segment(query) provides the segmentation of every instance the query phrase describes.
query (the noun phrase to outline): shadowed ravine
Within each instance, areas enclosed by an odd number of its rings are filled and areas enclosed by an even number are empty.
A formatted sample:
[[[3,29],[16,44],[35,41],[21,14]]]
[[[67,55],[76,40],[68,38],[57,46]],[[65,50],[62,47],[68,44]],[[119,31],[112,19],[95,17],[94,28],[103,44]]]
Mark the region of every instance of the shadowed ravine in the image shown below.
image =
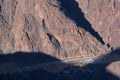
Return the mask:
[[[74,22],[75,20],[75,22],[79,28],[81,28],[85,30],[91,34],[93,36],[100,42],[103,44],[105,44],[105,43],[102,38],[98,33],[99,32],[96,32],[90,23],[84,16],[84,14],[80,8],[78,3],[74,0],[59,0],[60,4],[60,8],[61,6],[60,10],[64,12],[66,16],[73,20]]]
[[[74,64],[66,63],[60,60],[45,54],[40,52],[36,53],[30,53],[18,52],[13,54],[5,55],[0,55],[0,71],[4,70],[3,71],[3,73],[1,71],[0,74],[0,80],[119,80],[120,78],[117,76],[106,70],[106,67],[112,63],[118,61],[120,61],[120,49],[116,49],[108,54],[96,59],[92,62],[86,65],[80,66],[76,65],[76,67]],[[41,66],[43,63],[47,63],[50,65],[43,66],[43,68],[41,68]],[[50,64],[48,63],[52,63],[57,62],[55,61],[60,62],[55,64]],[[33,67],[34,68],[30,67],[32,69],[26,69],[30,66],[34,66]],[[55,72],[53,71],[56,70],[59,68],[59,70]],[[14,69],[11,71],[11,73],[9,69]],[[36,66],[34,65],[40,65],[38,66]],[[5,72],[7,73],[3,74]],[[24,68],[25,66],[26,68]],[[7,71],[8,69],[8,73]]]

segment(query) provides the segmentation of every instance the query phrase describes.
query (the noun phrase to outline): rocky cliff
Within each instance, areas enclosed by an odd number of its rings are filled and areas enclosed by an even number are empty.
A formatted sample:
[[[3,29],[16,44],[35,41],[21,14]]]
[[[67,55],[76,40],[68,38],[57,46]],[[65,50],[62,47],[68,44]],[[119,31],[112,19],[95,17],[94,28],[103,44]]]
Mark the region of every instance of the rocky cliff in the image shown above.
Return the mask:
[[[60,59],[64,59],[80,57],[85,57],[98,56],[106,53],[111,50],[120,46],[120,42],[119,37],[120,33],[119,30],[120,22],[119,24],[120,16],[120,1],[118,0],[0,0],[0,53],[6,54],[8,53],[12,53],[20,51],[23,52],[43,52],[47,54]]]

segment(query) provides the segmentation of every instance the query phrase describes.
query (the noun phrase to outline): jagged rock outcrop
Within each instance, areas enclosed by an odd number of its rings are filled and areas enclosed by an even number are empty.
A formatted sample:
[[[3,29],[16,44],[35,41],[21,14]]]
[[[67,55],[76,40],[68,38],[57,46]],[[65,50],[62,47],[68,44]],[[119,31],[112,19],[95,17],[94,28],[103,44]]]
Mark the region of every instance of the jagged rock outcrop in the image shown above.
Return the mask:
[[[60,59],[74,58],[78,57],[97,56],[106,53],[113,48],[119,47],[119,24],[119,4],[120,4],[119,0],[99,0],[101,1],[95,0],[43,0],[0,0],[0,52],[5,54],[8,53],[12,53],[20,51],[25,52],[43,52],[50,55]]]

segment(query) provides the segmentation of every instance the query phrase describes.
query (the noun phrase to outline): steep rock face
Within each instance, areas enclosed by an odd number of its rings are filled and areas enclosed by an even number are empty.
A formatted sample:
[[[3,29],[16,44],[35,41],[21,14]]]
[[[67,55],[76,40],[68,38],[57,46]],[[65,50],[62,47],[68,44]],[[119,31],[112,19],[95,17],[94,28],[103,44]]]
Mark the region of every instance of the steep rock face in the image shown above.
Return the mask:
[[[119,39],[117,39],[119,35],[119,1],[117,0],[110,0],[112,1],[106,0],[99,0],[101,1],[93,0],[0,0],[0,52],[5,54],[6,53],[12,53],[20,51],[25,52],[43,52],[57,58],[64,59],[82,57],[87,57],[98,56],[103,54],[110,50],[112,46],[114,48],[119,47]]]
[[[79,4],[79,5],[82,9],[83,10],[86,17],[90,22],[95,30],[99,33],[105,42],[106,43],[108,43],[108,47],[110,46],[114,49],[120,47],[120,40],[118,39],[120,34],[119,30],[120,22],[119,24],[120,14],[120,7],[119,9],[120,5],[120,1],[118,0],[99,0],[101,1],[95,0],[87,0],[81,1],[83,0],[77,0]]]

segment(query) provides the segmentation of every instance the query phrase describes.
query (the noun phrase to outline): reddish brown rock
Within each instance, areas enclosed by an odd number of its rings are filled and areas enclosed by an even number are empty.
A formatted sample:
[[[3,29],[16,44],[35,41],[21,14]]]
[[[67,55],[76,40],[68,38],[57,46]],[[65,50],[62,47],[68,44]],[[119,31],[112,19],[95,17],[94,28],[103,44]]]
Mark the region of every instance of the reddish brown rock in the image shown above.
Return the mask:
[[[120,67],[120,61],[118,61],[113,63],[112,63],[106,68],[108,72],[110,72],[116,76],[120,77],[120,71],[119,73]]]
[[[119,28],[120,24],[119,26],[120,12],[119,13],[120,9],[120,1],[118,0],[99,0],[101,1],[93,0],[95,1],[90,0],[86,0],[82,1],[83,0],[78,0],[76,1],[80,4],[79,5],[83,11],[86,17],[90,22],[95,30],[100,34],[105,42],[105,43],[109,43],[111,47],[115,48],[113,49],[120,47],[120,40],[118,39],[120,34],[119,32]]]
[[[0,52],[5,54],[8,53],[12,53],[20,51],[25,52],[43,52],[52,56],[56,57],[60,59],[64,59],[82,57],[87,57],[98,56],[106,53],[110,50],[109,46],[114,48],[119,47],[119,35],[119,6],[120,2],[117,0],[104,0],[100,1],[96,0],[92,1],[93,0],[0,0]],[[107,46],[109,43],[108,48]]]
[[[59,59],[77,58],[80,57],[91,57],[103,55],[119,47],[120,47],[120,40],[119,38],[120,34],[119,30],[120,26],[119,19],[120,21],[120,0],[0,0],[0,54],[6,54],[18,52],[42,52]],[[119,66],[120,66],[119,62],[115,62],[115,63],[110,64],[107,68],[108,71],[114,74],[116,74],[116,76],[120,76],[119,72],[118,71],[120,70]]]

